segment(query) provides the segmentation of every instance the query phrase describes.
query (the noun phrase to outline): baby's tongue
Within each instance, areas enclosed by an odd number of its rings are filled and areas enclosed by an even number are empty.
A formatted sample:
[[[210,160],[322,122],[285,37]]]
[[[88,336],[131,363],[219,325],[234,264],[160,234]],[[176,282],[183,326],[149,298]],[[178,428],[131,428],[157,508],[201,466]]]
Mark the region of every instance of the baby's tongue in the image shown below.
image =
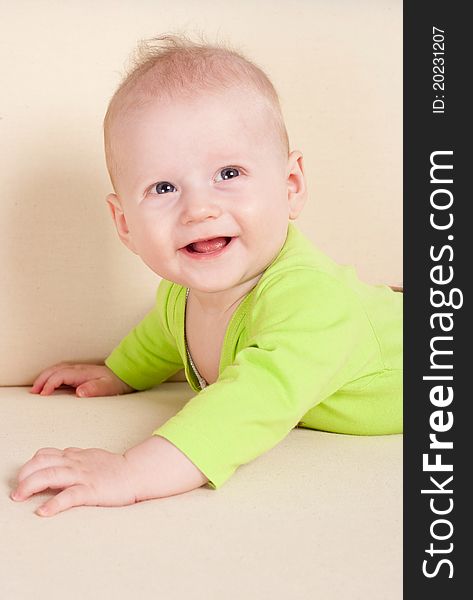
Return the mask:
[[[206,240],[190,244],[193,250],[200,253],[206,253],[215,251],[225,246],[226,245],[226,241],[225,237],[218,237],[210,240]]]

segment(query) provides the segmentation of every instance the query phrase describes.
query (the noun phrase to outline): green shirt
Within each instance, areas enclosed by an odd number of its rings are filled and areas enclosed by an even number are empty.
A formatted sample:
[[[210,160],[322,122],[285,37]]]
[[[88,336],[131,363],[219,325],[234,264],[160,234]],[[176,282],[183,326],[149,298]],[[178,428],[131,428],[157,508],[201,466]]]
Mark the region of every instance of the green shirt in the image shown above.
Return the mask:
[[[360,281],[352,267],[338,265],[320,251],[290,221],[285,244],[254,287],[239,305],[228,325],[221,353],[218,380],[202,390],[188,360],[184,335],[186,288],[164,279],[159,283],[156,305],[107,358],[105,363],[117,376],[137,390],[148,389],[164,381],[184,367],[187,380],[197,394],[173,417],[152,433],[167,439],[182,451],[207,477],[212,488],[219,488],[240,465],[247,463],[276,445],[296,426],[348,434],[375,435],[402,432],[402,294],[393,292],[389,287],[369,285]]]

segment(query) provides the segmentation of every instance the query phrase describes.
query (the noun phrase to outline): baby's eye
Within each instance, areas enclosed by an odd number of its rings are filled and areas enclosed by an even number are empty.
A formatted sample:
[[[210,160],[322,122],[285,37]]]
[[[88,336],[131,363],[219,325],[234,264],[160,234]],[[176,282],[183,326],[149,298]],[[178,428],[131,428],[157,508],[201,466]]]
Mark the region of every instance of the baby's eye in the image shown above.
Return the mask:
[[[226,180],[234,178],[239,176],[240,174],[239,170],[237,168],[233,167],[226,167],[219,172],[216,178],[217,181]]]
[[[158,194],[162,194],[176,191],[176,188],[171,183],[164,181],[156,184],[155,189],[157,193]]]

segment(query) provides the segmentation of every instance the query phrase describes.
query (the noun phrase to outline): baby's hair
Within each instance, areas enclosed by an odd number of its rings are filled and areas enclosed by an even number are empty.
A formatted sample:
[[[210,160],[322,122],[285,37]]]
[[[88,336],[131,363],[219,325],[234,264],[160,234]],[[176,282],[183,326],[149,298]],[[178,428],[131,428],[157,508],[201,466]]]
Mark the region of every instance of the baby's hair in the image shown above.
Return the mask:
[[[204,91],[209,92],[244,86],[256,92],[265,100],[285,154],[289,153],[289,142],[277,92],[267,75],[258,66],[227,44],[210,44],[204,41],[194,42],[184,35],[165,34],[155,38],[140,41],[127,73],[110,100],[104,120],[105,149],[108,168],[113,181],[113,160],[110,143],[109,132],[111,123],[118,114],[131,108],[140,106],[155,98],[180,98]]]

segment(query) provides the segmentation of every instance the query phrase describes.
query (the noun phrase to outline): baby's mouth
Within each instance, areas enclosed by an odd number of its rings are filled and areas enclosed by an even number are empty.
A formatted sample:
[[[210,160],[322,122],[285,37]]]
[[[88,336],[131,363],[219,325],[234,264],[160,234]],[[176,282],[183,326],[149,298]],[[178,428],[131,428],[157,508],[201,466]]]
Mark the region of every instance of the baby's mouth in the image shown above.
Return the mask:
[[[184,248],[191,253],[207,254],[219,251],[227,245],[233,239],[230,237],[217,237],[207,240],[203,240],[189,244]]]

